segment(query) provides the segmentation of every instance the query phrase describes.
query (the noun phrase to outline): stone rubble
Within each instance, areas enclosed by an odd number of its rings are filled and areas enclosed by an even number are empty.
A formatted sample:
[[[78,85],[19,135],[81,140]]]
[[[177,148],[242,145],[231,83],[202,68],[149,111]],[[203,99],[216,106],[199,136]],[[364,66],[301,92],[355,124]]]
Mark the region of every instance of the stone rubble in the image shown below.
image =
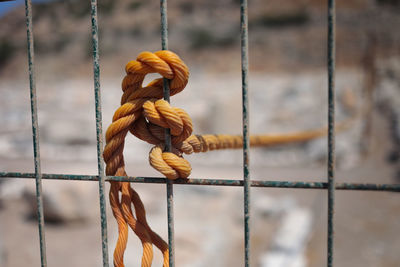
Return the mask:
[[[307,263],[305,255],[305,249],[311,233],[312,219],[312,214],[309,209],[301,208],[296,206],[288,210],[285,211],[281,223],[281,225],[276,234],[272,243],[271,249],[261,256],[260,262],[260,266],[265,267],[306,267]]]
[[[241,250],[236,242],[242,238],[242,193],[235,191],[206,189],[191,187],[176,192],[176,235],[179,266],[232,266],[229,255]],[[39,118],[42,162],[63,162],[67,166],[73,162],[96,162],[96,137],[94,119],[93,86],[89,80],[73,80],[38,86]],[[250,109],[251,132],[255,134],[270,133],[288,133],[326,127],[326,75],[320,72],[295,75],[255,75],[250,78]],[[187,89],[172,99],[173,105],[185,109],[193,118],[196,133],[218,133],[241,134],[241,97],[240,78],[229,76],[209,76],[192,77]],[[268,250],[264,252],[260,262],[261,266],[279,266],[301,267],[306,266],[304,252],[312,221],[311,211],[300,207],[292,199],[275,199],[271,197],[256,195],[254,208],[256,215],[265,218],[264,227],[272,229],[277,223],[281,225]],[[88,222],[98,210],[98,189],[95,183],[63,181],[46,181],[43,187],[45,219],[59,223]],[[13,87],[13,94],[7,94],[1,100],[0,113],[9,115],[0,117],[0,122],[9,128],[0,130],[0,157],[11,159],[29,159],[33,157],[29,105],[14,99],[25,98],[27,87],[21,84]],[[322,138],[303,144],[286,146],[282,148],[255,149],[251,151],[252,166],[296,166],[304,164],[315,164],[326,159],[326,139]],[[340,163],[347,167],[357,163],[359,156],[358,142],[363,124],[357,120],[353,127],[339,134],[337,140],[337,155]],[[196,166],[226,169],[242,165],[242,151],[236,150],[184,156]],[[111,120],[112,114],[118,106],[120,95],[119,80],[106,80],[102,83],[103,133]],[[34,183],[13,184],[8,181],[0,192],[0,200],[11,196],[24,198],[29,216],[35,214],[35,190]],[[128,166],[145,166],[152,172],[147,163],[147,155],[151,146],[128,135],[124,154]],[[360,74],[356,72],[338,72],[337,77],[338,96],[350,92],[361,100]],[[164,199],[159,198],[147,207],[152,217],[152,224],[164,237],[166,214],[162,207]],[[131,241],[128,246],[129,252],[126,256],[126,264],[134,266],[141,253],[140,242]],[[348,118],[344,105],[340,101],[337,105],[337,122]],[[110,251],[115,243],[117,234],[110,222]],[[140,194],[148,200],[155,192],[149,192]],[[202,221],[202,226],[198,228],[199,217]],[[2,88],[8,83],[0,81]],[[265,247],[270,239],[264,241]],[[141,173],[129,173],[136,176]],[[156,259],[161,257],[156,253]],[[357,101],[356,108],[360,108]],[[195,175],[200,174],[194,170]]]

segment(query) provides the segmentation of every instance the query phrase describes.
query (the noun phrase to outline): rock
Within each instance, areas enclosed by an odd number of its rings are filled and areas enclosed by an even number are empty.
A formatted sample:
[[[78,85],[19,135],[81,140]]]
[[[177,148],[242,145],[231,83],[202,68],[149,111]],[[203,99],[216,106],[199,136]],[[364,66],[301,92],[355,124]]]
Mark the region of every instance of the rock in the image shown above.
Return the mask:
[[[379,90],[377,92],[377,99],[384,112],[386,112],[391,121],[392,125],[393,136],[397,142],[400,142],[400,92],[399,88],[400,84],[400,67],[399,58],[394,58],[388,61],[381,65],[382,69],[380,76],[381,80],[378,86]]]
[[[253,201],[254,201],[253,208],[255,213],[265,217],[273,216],[277,216],[281,215],[284,211],[289,210],[295,207],[296,207],[295,199],[289,197],[277,198],[272,197],[267,195],[262,195],[260,194],[255,197]]]
[[[61,120],[51,119],[51,123],[46,124],[42,127],[41,132],[42,137],[46,140],[46,142],[57,144],[70,145],[86,145],[96,142],[94,132],[95,126],[90,122],[78,117],[77,114],[72,114],[69,118]]]
[[[45,221],[56,223],[64,223],[80,221],[80,222],[85,221],[94,216],[98,210],[98,192],[96,183],[91,183],[68,181],[46,181],[43,185],[43,204]],[[26,187],[23,193],[23,198],[29,207],[28,214],[29,218],[36,218],[37,214],[36,189],[34,184]]]
[[[1,180],[0,193],[0,200],[7,200],[20,199],[26,189],[26,188],[29,183],[27,180],[21,179],[15,179],[11,178],[9,179]]]
[[[303,267],[307,266],[305,256],[304,254],[308,238],[311,230],[312,218],[311,212],[307,209],[295,207],[285,213],[282,219],[281,225],[273,241],[271,250],[261,256],[260,265],[263,267]]]

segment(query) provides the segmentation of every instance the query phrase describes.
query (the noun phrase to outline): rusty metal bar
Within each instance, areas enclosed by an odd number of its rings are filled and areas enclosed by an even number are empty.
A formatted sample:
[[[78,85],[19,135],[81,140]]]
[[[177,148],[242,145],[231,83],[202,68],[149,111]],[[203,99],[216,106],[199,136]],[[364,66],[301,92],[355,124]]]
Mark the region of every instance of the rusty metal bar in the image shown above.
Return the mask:
[[[32,128],[33,146],[34,158],[35,174],[34,174],[36,185],[37,218],[38,222],[40,246],[41,267],[46,267],[47,265],[46,250],[44,218],[42,188],[42,180],[41,165],[40,152],[39,133],[37,109],[37,99],[36,88],[35,73],[34,50],[33,24],[32,21],[32,5],[31,0],[25,0],[25,9],[26,19],[27,35],[28,61],[29,71],[30,93],[31,110]]]
[[[328,189],[328,182],[285,181],[279,181],[268,179],[263,180],[250,180],[250,186],[262,188],[284,188],[293,189],[297,188],[306,189]],[[400,192],[400,184],[383,184],[361,183],[336,183],[334,187],[338,190],[372,191],[393,192]],[[209,179],[192,178],[188,179],[178,179],[173,181],[173,184],[182,185],[197,185],[220,186],[236,186],[243,187],[244,183],[243,179]],[[121,176],[105,176],[105,181],[114,181],[140,183],[161,184],[165,184],[167,179],[158,177],[135,177],[129,176],[125,177]],[[61,180],[86,181],[99,181],[99,175],[79,175],[57,174],[42,174],[42,179]],[[5,172],[0,172],[0,178],[23,178],[30,179],[35,178],[35,173]]]
[[[328,79],[328,161],[327,165],[328,185],[328,222],[327,245],[327,267],[333,267],[334,233],[334,212],[335,190],[335,25],[335,0],[328,0],[328,39],[327,43],[328,49],[328,59],[327,63]]]
[[[169,266],[174,267],[175,260],[174,245],[174,225],[173,194],[173,183],[170,179],[166,179],[167,197],[167,210],[168,232],[169,258]],[[161,26],[161,45],[163,50],[168,50],[168,31],[167,8],[167,0],[160,0]],[[169,80],[164,78],[163,83],[163,90],[164,100],[170,102],[170,95]],[[165,151],[171,152],[171,138],[170,129],[165,129]]]
[[[247,13],[248,5],[247,0],[241,0],[240,2],[241,48],[241,61],[242,83],[242,121],[243,143],[243,170],[244,202],[244,253],[244,266],[246,267],[250,266],[250,225],[249,227],[250,219],[250,183],[249,152],[250,143],[249,140],[249,111],[248,88],[248,17]]]
[[[104,163],[102,158],[103,150],[102,116],[101,100],[100,81],[99,49],[98,44],[98,34],[97,11],[97,0],[91,0],[91,27],[92,43],[93,63],[94,85],[95,110],[96,118],[96,128],[97,150],[98,171],[99,181],[99,197],[100,209],[101,229],[102,251],[102,255],[103,267],[108,267],[109,265],[108,247],[107,224],[105,192],[105,184]]]

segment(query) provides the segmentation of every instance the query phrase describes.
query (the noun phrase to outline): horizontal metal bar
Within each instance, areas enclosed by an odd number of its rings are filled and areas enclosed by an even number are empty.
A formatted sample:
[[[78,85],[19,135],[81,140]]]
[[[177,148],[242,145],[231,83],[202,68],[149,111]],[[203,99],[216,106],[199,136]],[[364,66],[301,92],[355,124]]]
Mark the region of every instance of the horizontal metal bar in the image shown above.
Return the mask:
[[[253,187],[287,188],[318,189],[328,189],[328,182],[316,182],[294,181],[273,181],[251,180],[249,184]],[[383,184],[361,183],[335,183],[335,189],[340,190],[350,190],[373,191],[381,191],[400,192],[400,184]],[[173,181],[174,184],[187,185],[199,185],[222,186],[243,186],[243,180],[233,179],[209,179],[191,178],[189,179],[178,179]],[[105,176],[105,181],[115,181],[128,182],[141,183],[166,184],[166,178],[152,177],[136,177],[128,176],[130,177],[114,176]],[[96,175],[50,174],[42,174],[42,179],[65,180],[92,181],[98,181],[100,176]],[[35,173],[5,172],[0,172],[0,178],[35,178]]]

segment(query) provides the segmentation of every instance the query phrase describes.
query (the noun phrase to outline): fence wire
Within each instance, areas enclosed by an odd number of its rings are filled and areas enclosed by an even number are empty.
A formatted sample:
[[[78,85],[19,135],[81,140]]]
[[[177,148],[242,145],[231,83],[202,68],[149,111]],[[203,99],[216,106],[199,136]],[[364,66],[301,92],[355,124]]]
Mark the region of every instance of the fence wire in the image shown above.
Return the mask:
[[[333,267],[333,262],[334,220],[334,212],[335,190],[335,100],[335,48],[335,0],[328,0],[328,36],[327,40],[328,52],[327,56],[328,86],[328,160],[327,165],[328,187],[328,216],[327,243],[327,267]]]
[[[36,86],[35,75],[34,52],[33,24],[32,21],[32,7],[31,0],[25,0],[25,11],[26,17],[27,37],[28,63],[29,73],[30,91],[30,95],[32,126],[33,147],[34,157],[35,175],[36,191],[37,213],[39,233],[41,267],[47,267],[46,249],[44,226],[43,198],[42,193],[42,178],[41,167],[40,152],[39,133],[37,109],[37,101]]]
[[[44,230],[44,221],[42,187],[42,179],[92,181],[97,181],[99,185],[99,200],[100,204],[102,252],[103,267],[109,267],[105,191],[105,181],[119,181],[139,183],[166,184],[167,190],[168,231],[169,254],[170,266],[174,267],[174,224],[173,201],[173,185],[241,186],[244,190],[244,266],[250,266],[250,187],[277,188],[317,189],[327,189],[328,196],[327,267],[333,267],[334,227],[334,200],[335,190],[350,190],[400,192],[400,184],[335,183],[335,100],[335,0],[328,0],[328,39],[327,46],[328,98],[328,147],[327,182],[313,182],[297,181],[297,182],[265,180],[251,180],[249,169],[249,141],[248,64],[248,22],[247,13],[248,5],[247,0],[240,0],[241,67],[242,73],[243,165],[243,179],[199,179],[195,178],[171,180],[159,177],[132,177],[104,176],[104,163],[102,159],[103,147],[102,116],[100,86],[100,73],[98,39],[97,6],[97,0],[91,0],[91,27],[93,55],[94,85],[94,91],[96,122],[98,175],[41,174],[40,152],[35,75],[33,26],[32,21],[32,7],[31,0],[25,0],[29,71],[30,93],[32,121],[32,130],[35,172],[31,173],[13,172],[0,172],[0,178],[20,178],[35,179],[36,185],[37,216],[40,241],[40,255],[42,267],[47,267],[46,252],[46,246]],[[160,0],[161,26],[161,48],[165,51],[168,47],[167,0]],[[170,95],[169,88],[169,81],[164,78],[164,99],[169,102]],[[166,149],[171,150],[171,140],[170,131],[166,129]]]

